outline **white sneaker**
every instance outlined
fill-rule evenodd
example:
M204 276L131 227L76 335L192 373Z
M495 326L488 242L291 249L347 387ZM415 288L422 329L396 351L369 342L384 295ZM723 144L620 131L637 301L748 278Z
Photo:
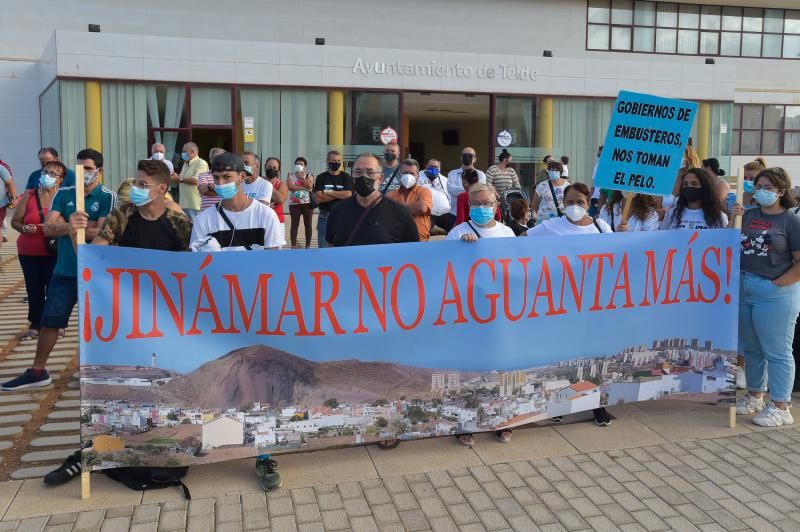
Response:
M762 411L765 407L764 401L749 394L747 394L736 399L736 409L737 415L748 415Z
M787 404L786 410L779 409L771 400L766 408L765 408L755 416L754 415L753 422L757 425L767 427L776 427L784 425L790 425L794 423L793 418L789 410L791 406Z
M744 390L747 388L744 368L738 365L736 372L736 388Z

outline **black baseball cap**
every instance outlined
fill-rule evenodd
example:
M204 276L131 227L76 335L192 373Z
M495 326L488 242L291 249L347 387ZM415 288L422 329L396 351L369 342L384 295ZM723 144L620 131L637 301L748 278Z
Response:
M219 155L212 160L211 167L212 172L222 172L226 171L245 172L243 159L237 154L229 152L226 152Z

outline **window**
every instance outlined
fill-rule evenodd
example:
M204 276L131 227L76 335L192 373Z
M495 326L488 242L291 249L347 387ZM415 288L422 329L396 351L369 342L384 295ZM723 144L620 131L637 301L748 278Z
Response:
M740 57L800 59L800 10L709 5L643 0L587 0L586 50L617 51L628 51L648 53Z
M735 105L733 121L733 152L738 155L800 154L800 106L768 105L747 105Z

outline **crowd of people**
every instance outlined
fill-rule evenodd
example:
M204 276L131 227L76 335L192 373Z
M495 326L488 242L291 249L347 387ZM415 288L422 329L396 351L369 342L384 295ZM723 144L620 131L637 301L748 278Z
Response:
M461 166L444 175L440 160L401 159L397 143L385 145L382 155L365 153L356 157L347 173L342 152L329 151L324 172L314 175L306 158L299 155L283 178L280 158L270 156L262 163L254 152L232 153L216 147L210 150L208 162L200 157L198 145L188 141L182 149L183 166L177 174L161 143L152 145L150 157L138 162L136 176L125 180L116 192L103 186L104 155L90 148L79 151L75 163L84 169L85 209L76 211L74 174L50 147L39 151L40 168L31 173L24 194L16 195L10 167L0 164L6 206L15 207L11 225L20 234L16 245L26 284L30 326L20 340L37 342L34 364L20 376L2 384L3 391L45 386L52 381L45 366L50 353L64 333L77 300L77 265L75 235L83 229L87 243L175 251L219 251L276 250L286 245L285 207L290 217L289 244L293 249L312 247L313 213L318 208L316 231L319 248L428 241L435 235L474 244L485 238L585 235L620 232L733 227L738 216L742 218L740 322L740 370L737 383L749 391L736 402L739 415L755 414L754 423L766 426L792 424L789 397L798 387L795 366L800 335L794 335L800 303L800 210L791 194L792 181L782 168L770 168L762 157L745 166L744 202L737 203L717 159L700 160L690 142L670 196L626 195L577 182L569 174L569 157L545 157L531 196L523 190L510 153L504 150L485 172L477 168L478 154L471 146L461 150ZM593 411L596 424L607 427L612 420L604 408ZM500 442L511 440L511 429L496 433ZM68 480L72 469L63 467L58 481ZM458 435L464 445L474 444L471 434ZM297 241L301 222L304 228L304 242Z

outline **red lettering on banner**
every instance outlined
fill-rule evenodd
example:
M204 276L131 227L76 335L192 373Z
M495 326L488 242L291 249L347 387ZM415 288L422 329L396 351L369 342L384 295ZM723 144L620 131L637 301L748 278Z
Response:
M509 270L510 259L498 259L503 271L503 296L504 312L507 319L512 322L515 322L522 318L527 307L528 279L528 264L531 262L531 258L520 258L516 259L522 264L524 274L523 281L523 288L521 291L523 297L522 310L517 314L513 314L510 309L510 294L511 292Z
M585 256L588 260L588 267L591 268L592 263L596 258L598 261L594 298L593 306L588 309L591 311L597 311L602 310L602 306L600 304L600 298L602 291L602 285L604 269L604 265L603 263L604 259L609 259L609 266L613 266L614 259L614 255L610 253L605 254L593 254L581 256L581 260Z
M273 275L268 273L259 275L257 283L250 306L249 311L245 305L244 299L239 282L238 276L229 274L223 276L228 285L229 317L230 321L229 330L235 333L240 333L239 329L235 327L236 320L235 309L238 309L238 313L244 326L246 332L250 331L251 325L255 314L256 306L260 300L259 311L259 327L255 334L269 334L268 326L267 322L268 318L268 287L269 281Z
M675 302L679 301L678 295L679 295L682 286L687 286L689 289L689 297L685 300L687 303L691 303L700 301L696 296L695 292L694 275L694 271L692 255L692 249L689 248L686 255L680 279L673 298Z
M701 271L704 276L713 283L714 289L713 295L710 297L705 297L701 286L698 282L697 289L699 300L705 303L713 303L718 297L720 293L721 283L720 277L708 264L707 258L710 252L716 259L716 264L721 265L721 252L719 247L709 247L704 252L701 259Z
M310 335L317 336L325 335L321 328L321 316L323 309L327 315L335 334L339 335L347 333L340 325L332 308L332 304L338 296L339 290L339 279L337 273L330 271L325 271L321 272L311 272L311 276L314 278L315 292L315 307L314 328ZM331 293L329 297L323 301L322 292L322 277L328 277L331 282Z
M442 318L446 305L454 305L457 313L457 318L453 322L454 324L459 323L467 323L463 309L463 303L453 269L452 262L448 261L442 298L439 314L437 319L432 325L439 326L447 323ZM452 288L453 296L452 300L447 298L448 285Z
M360 268L353 271L359 279L358 320L358 326L352 332L356 334L368 332L370 330L363 324L363 295L365 291L371 304L376 317L383 331L387 331L386 320L386 300L387 278L388 272L392 271L392 267L386 266L377 268L382 275L382 303L379 305L374 291L365 270Z
M421 273L415 264L406 263L398 269L392 284L391 295L392 310L396 323L404 330L410 330L416 327L423 318L425 310L425 294L424 281ZM418 304L417 313L415 320L411 325L406 325L401 318L398 303L398 294L399 282L403 272L407 270L412 270L416 279Z
M224 329L213 294L210 287L207 276L204 274L201 279L192 326L186 333L188 335L199 335L203 332L196 326L201 313L210 313L214 321L215 327L210 331L212 334L229 333L236 332L236 329ZM201 306L204 296L209 305L206 307Z
M119 327L120 315L120 280L122 273L126 270L123 268L110 268L105 271L111 275L112 279L112 294L111 307L112 313L111 324L111 328L108 335L102 335L102 329L104 324L104 320L102 316L98 316L95 321L95 333L98 339L103 342L110 342L116 335Z
M496 319L496 311L497 301L501 295L496 293L488 294L484 296L490 303L490 312L488 318L480 318L475 307L475 276L477 269L480 265L484 265L488 266L491 276L492 283L495 281L495 268L493 262L487 259L478 259L472 266L469 272L467 287L467 301L469 313L474 321L480 324L490 323Z
M634 306L631 297L630 285L628 267L628 252L624 253L611 295L609 304L605 308L608 310L616 309L616 305L614 303L615 296L617 291L620 290L624 291L625 297L625 303L621 308L630 308ZM620 284L620 278L624 278L622 284Z
M540 296L547 298L548 306L548 310L545 314L545 316L556 315L557 311L554 307L554 302L550 272L546 257L542 257L542 262L541 271L530 313L528 314L528 318L534 318L540 316L536 311L537 302ZM545 285L545 289L541 290L543 282Z
M582 266L581 271L581 278L580 287L578 287L569 259L565 256L558 256L557 259L561 264L563 273L561 287L561 295L557 314L563 314L567 312L564 305L564 297L566 290L566 283L569 281L571 291L573 295L573 300L578 313L582 308L582 303L586 269L587 265L586 259L591 256L581 255L578 257L581 261Z
M311 336L306 327L299 295L293 271L289 276L281 310L275 331L273 331L269 334L284 336L285 332L282 329L283 318L289 316L294 316L297 322L298 330L294 336ZM292 306L291 310L287 310L287 304L291 296Z
M673 259L678 249L670 248L664 261L660 277L656 275L656 259L654 250L650 250L646 251L647 261L645 278L644 297L639 306L645 307L654 304L658 304L658 300L663 288L664 294L664 299L660 304L668 304L677 303L677 300L669 300L671 289ZM648 299L648 295L652 286L653 295L652 300ZM664 287L664 282L666 276L666 287Z

